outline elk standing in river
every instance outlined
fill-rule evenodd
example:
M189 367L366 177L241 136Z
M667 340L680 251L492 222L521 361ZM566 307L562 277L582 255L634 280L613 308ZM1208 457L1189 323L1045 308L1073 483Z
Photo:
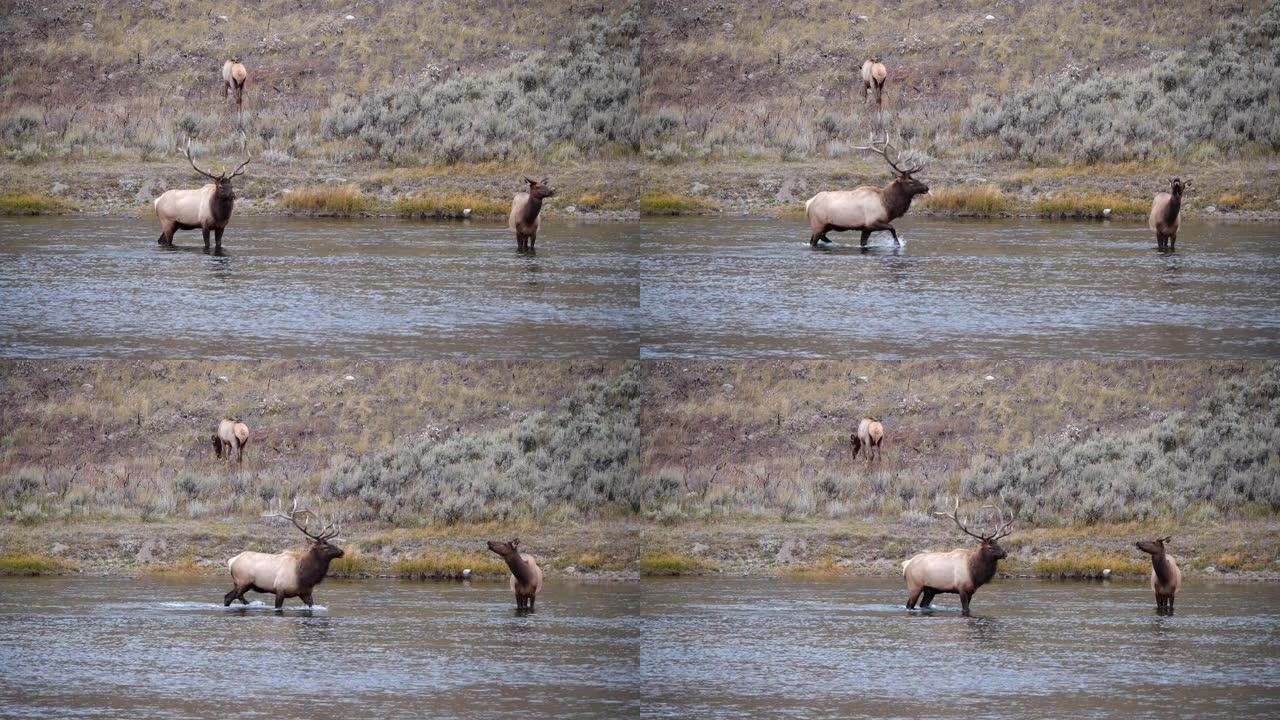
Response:
M936 515L952 518L963 532L979 540L981 544L976 548L961 548L946 552L927 552L918 554L901 564L908 591L907 609L914 609L922 593L921 609L930 608L934 595L941 593L954 593L960 596L963 615L969 615L970 601L977 588L989 582L996 572L998 561L1008 556L997 541L1011 534L1012 512L1005 522L1003 510L999 510L1000 519L994 531L986 534L973 533L958 517L959 499L951 514L937 512Z
M1184 182L1175 177L1169 178L1170 192L1160 192L1155 195L1149 217L1149 227L1156 235L1158 248L1173 250L1175 246L1180 223L1180 213L1183 191L1191 185L1190 179Z
M281 609L286 598L298 597L310 608L313 604L312 589L323 581L332 560L343 557L343 550L330 542L340 532L335 524L330 523L317 533L312 533L298 519L300 515L316 517L310 510L299 509L295 498L291 511L287 513L281 511L264 513L264 517L282 517L288 520L313 542L305 551L290 551L274 554L246 551L230 559L228 564L233 580L233 589L224 595L224 606L230 606L237 598L243 604L249 604L244 596L249 590L275 595L275 609Z
M241 111L244 85L247 78L247 69L240 62L238 57L233 56L224 63L222 70L224 102L230 90L234 89L237 112Z
M516 235L518 250L533 250L540 225L539 215L544 199L555 196L556 192L547 184L549 179L535 180L525 177L524 181L529 184L529 192L518 192L514 197L509 217L509 227Z
M884 65L880 63L878 57L872 57L864 62L861 69L861 77L863 85L862 91L865 106L868 99L868 92L874 89L874 99L877 112L881 111L883 87L887 76L887 71Z
M867 449L867 456L868 466L873 460L879 460L881 456L881 446L884 435L883 425L876 418L863 418L860 422L857 431L850 436L851 454L854 461L864 445Z
M235 197L232 181L252 159L247 159L229 174L225 171L217 176L200 169L191 157L190 142L186 149L186 156L194 170L214 181L198 189L177 189L167 191L155 200L154 207L162 227L162 232L158 240L159 245L173 247L173 235L178 230L201 229L206 251L210 246L210 231L214 233L216 244L215 252L221 252L222 234L232 215Z
M1158 612L1172 613L1174 606L1174 597L1180 586L1181 573L1172 556L1166 553L1165 544L1170 541L1171 535L1149 541L1140 541L1135 544L1138 549L1152 556L1151 586L1155 594Z
M236 464L242 464L244 448L247 444L249 436L249 428L244 423L237 419L224 418L220 421L217 431L213 434L212 439L217 457L221 460L224 456L229 462L232 449L236 450Z
M911 176L923 170L923 165L903 170L890 159L887 152L892 146L886 141L881 149L871 146L861 146L853 149L873 151L881 155L894 171L896 177L888 187L861 186L851 191L821 191L806 202L806 214L811 230L810 246L817 247L819 241L830 242L826 235L830 231L861 230L860 245L865 248L871 232L886 230L892 234L896 246L901 244L891 221L907 213L914 196L930 192L928 186Z
M488 541L488 548L503 558L512 573L510 587L515 593L517 609L534 609L536 595L542 585L543 575L533 556L518 551L519 539L514 539L508 542Z

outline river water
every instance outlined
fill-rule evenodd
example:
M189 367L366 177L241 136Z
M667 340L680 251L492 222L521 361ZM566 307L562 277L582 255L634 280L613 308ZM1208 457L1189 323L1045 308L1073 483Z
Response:
M721 358L785 357L867 358L1118 357L1231 359L1280 356L1280 227L1275 224L1185 221L1174 253L1157 252L1152 235L1142 223L1008 220L965 220L907 217L896 224L904 245L896 248L888 233L873 234L866 252L859 248L857 233L831 233L832 245L813 251L804 219L703 218L647 219L639 224L644 259L640 299L644 318L642 353L647 357Z
M422 717L596 718L638 715L639 586L634 583L547 583L533 613L518 614L506 583L325 582L315 590L316 609L309 611L295 599L278 615L260 594L250 608L222 608L221 597L228 587L218 578L167 581L114 578L0 578L0 716L37 718Z
M82 217L0 218L0 354L11 357L393 358L584 358L635 357L638 353L639 256L633 227L619 223L546 223L535 254L517 254L511 232L497 223L422 222L237 217L224 236L224 256L207 255L198 231L177 234L178 251L158 247L155 220Z
M1179 593L1173 616L1157 616L1150 588L1138 583L1062 583L1000 579L980 589L971 603L972 618L960 617L957 595L938 595L933 612L905 611L906 591L900 579L793 580L719 579L671 579L644 582L644 628L641 652L645 714L652 717L906 718L911 717L1054 718L1274 718L1280 705L1280 587L1270 584L1186 584Z

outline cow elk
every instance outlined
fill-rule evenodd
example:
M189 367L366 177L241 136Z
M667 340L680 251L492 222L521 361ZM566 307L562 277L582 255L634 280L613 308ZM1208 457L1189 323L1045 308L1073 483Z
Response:
M313 534L304 522L298 522L301 515L324 523L312 511L299 508L296 498L289 512L277 511L264 513L263 517L287 519L312 542L304 551L290 551L274 554L246 551L230 559L228 563L233 582L233 589L224 595L224 607L238 599L243 604L249 604L244 596L249 590L275 595L275 609L281 609L286 598L298 597L310 608L313 604L312 589L323 581L332 560L343 557L343 550L330 542L340 531L334 522L323 526L319 532Z
M874 90L874 100L877 112L881 111L883 89L887 74L885 66L880 62L878 57L872 57L864 62L861 69L861 77L863 86L862 90L864 105L868 102L868 92Z
M995 529L989 533L973 533L958 516L959 504L958 498L952 513L937 512L936 515L952 518L963 532L979 540L980 544L977 548L961 548L946 552L927 552L918 554L901 564L908 591L907 609L914 609L922 594L921 609L929 609L935 595L941 593L954 593L960 596L963 615L969 615L970 600L978 588L991 580L997 569L997 562L1007 556L1006 551L998 544L999 540L1011 534L1012 512L1005 521L1003 508L998 510L999 518Z
M509 227L515 234L519 251L534 250L537 233L540 227L539 215L544 199L554 196L557 192L548 185L548 179L535 180L525 177L524 181L529 184L529 191L515 194L509 216Z
M244 86L247 78L247 69L240 62L238 57L233 56L224 63L222 71L224 102L228 96L229 91L233 90L238 114L241 110Z
M1153 540L1135 542L1136 548L1152 556L1151 586L1156 598L1158 612L1172 614L1174 607L1174 597L1180 586L1181 573L1173 557L1166 552L1165 545L1170 541L1171 535Z
M154 209L163 229L157 243L172 248L174 235L177 230L190 230L199 228L202 232L205 250L210 248L210 231L214 234L216 242L215 252L221 253L222 235L232 215L235 197L232 181L253 158L247 159L229 174L225 171L216 176L199 168L193 161L189 141L186 150L186 156L193 169L214 181L198 189L177 189L167 191L154 201Z
M1183 192L1191 186L1191 180L1183 181L1176 177L1169 178L1170 192L1159 192L1155 195L1149 217L1149 227L1156 235L1158 249L1174 250L1180 223L1180 214Z
M220 421L217 431L213 434L212 438L217 458L230 460L232 449L236 449L236 461L239 466L243 460L243 451L249 439L249 428L238 419L225 418Z
M533 556L519 551L519 539L513 539L509 542L491 541L487 543L490 550L503 558L511 572L510 587L515 594L517 609L533 610L537 593L542 585L543 575Z
M894 181L886 187L861 186L849 191L821 191L806 202L806 214L811 230L810 245L817 248L819 241L830 242L826 235L828 231L861 230L861 246L865 248L871 232L888 230L892 235L897 246L901 244L891 222L907 212L914 196L930 192L928 186L912 176L924 168L917 165L904 170L898 167L887 152L892 146L886 141L881 148L870 146L858 146L853 149L872 151L882 156L895 173Z
M860 421L857 431L850 436L850 440L852 460L856 461L859 452L865 447L868 465L881 458L881 446L884 435L883 424L876 419L868 417Z

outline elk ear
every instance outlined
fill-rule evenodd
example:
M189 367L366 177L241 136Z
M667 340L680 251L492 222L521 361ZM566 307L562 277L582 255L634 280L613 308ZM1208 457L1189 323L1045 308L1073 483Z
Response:
M524 182L529 183L527 184L533 185L537 184L536 181L531 179L526 176L524 177L523 178Z
M517 538L511 540L510 545L514 548L518 547L520 540Z

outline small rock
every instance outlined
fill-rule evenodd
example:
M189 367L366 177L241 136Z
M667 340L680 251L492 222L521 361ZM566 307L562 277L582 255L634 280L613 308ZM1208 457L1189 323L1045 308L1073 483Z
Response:
M52 195L59 195L65 192L70 187L66 184L61 182L54 182L50 187L49 193Z
M69 548L68 546L62 543L58 542L53 545L50 549L49 553L52 555L59 555L67 551Z
M735 388L734 387L731 383L724 383L721 388L725 390L726 391L731 391Z
M226 383L230 382L228 377L223 375L224 376L218 376L216 380L220 383Z
M463 211L463 217L465 218L469 218L472 214L473 211L472 208L464 208Z
M709 549L707 545L702 543L695 543L690 549L691 553L695 555L699 555L703 553Z
M346 375L343 380L350 381L354 381L356 378L352 375Z
M996 379L995 376L991 375L987 375L986 377L985 375L985 380L989 381L993 381Z
M466 567L462 572L462 577L465 579L469 579L472 574L472 569Z
M859 375L861 376L857 376L857 380L864 383L869 382L869 377L864 375Z
M1209 566L1205 568L1205 572L1209 573L1213 573L1217 571L1215 566Z
M1110 218L1112 213L1112 209L1110 208L1104 208L1103 213L1103 217L1106 218Z
M83 24L82 22L82 27L86 30L92 30L94 26L93 27L93 23L89 22L84 22Z
M1210 213L1218 211L1217 210L1216 205L1208 205L1205 209L1206 212L1210 212Z
M163 539L155 537L149 537L142 545L135 557L135 561L139 564L147 564L156 560L156 555L164 553L167 549L167 544Z
M224 15L218 15L216 19L217 22L222 23L228 22L229 20L228 16Z
M1112 573L1112 569L1108 568L1104 569L1103 568L1102 574L1103 578L1108 578L1110 577Z
M704 193L710 187L706 184L701 182L694 182L690 189L690 194L698 195Z
M350 14L345 15L345 20L350 21L352 21L356 19L354 15Z
M94 388L93 384L87 383L82 384L82 389L86 392L91 392Z
M577 571L575 566L570 565L564 568L564 572L569 574L576 573Z
M788 564L797 560L802 556L807 553L808 547L807 543L803 538L797 537L789 537L782 545L775 557L776 562L783 564Z
M864 15L858 15L856 19L860 22L866 22L869 20L868 16Z
M577 210L576 205L569 205L565 207L565 211L569 213L575 213Z
M985 16L985 20L989 21L993 21L997 19L996 18L993 14L989 14Z

